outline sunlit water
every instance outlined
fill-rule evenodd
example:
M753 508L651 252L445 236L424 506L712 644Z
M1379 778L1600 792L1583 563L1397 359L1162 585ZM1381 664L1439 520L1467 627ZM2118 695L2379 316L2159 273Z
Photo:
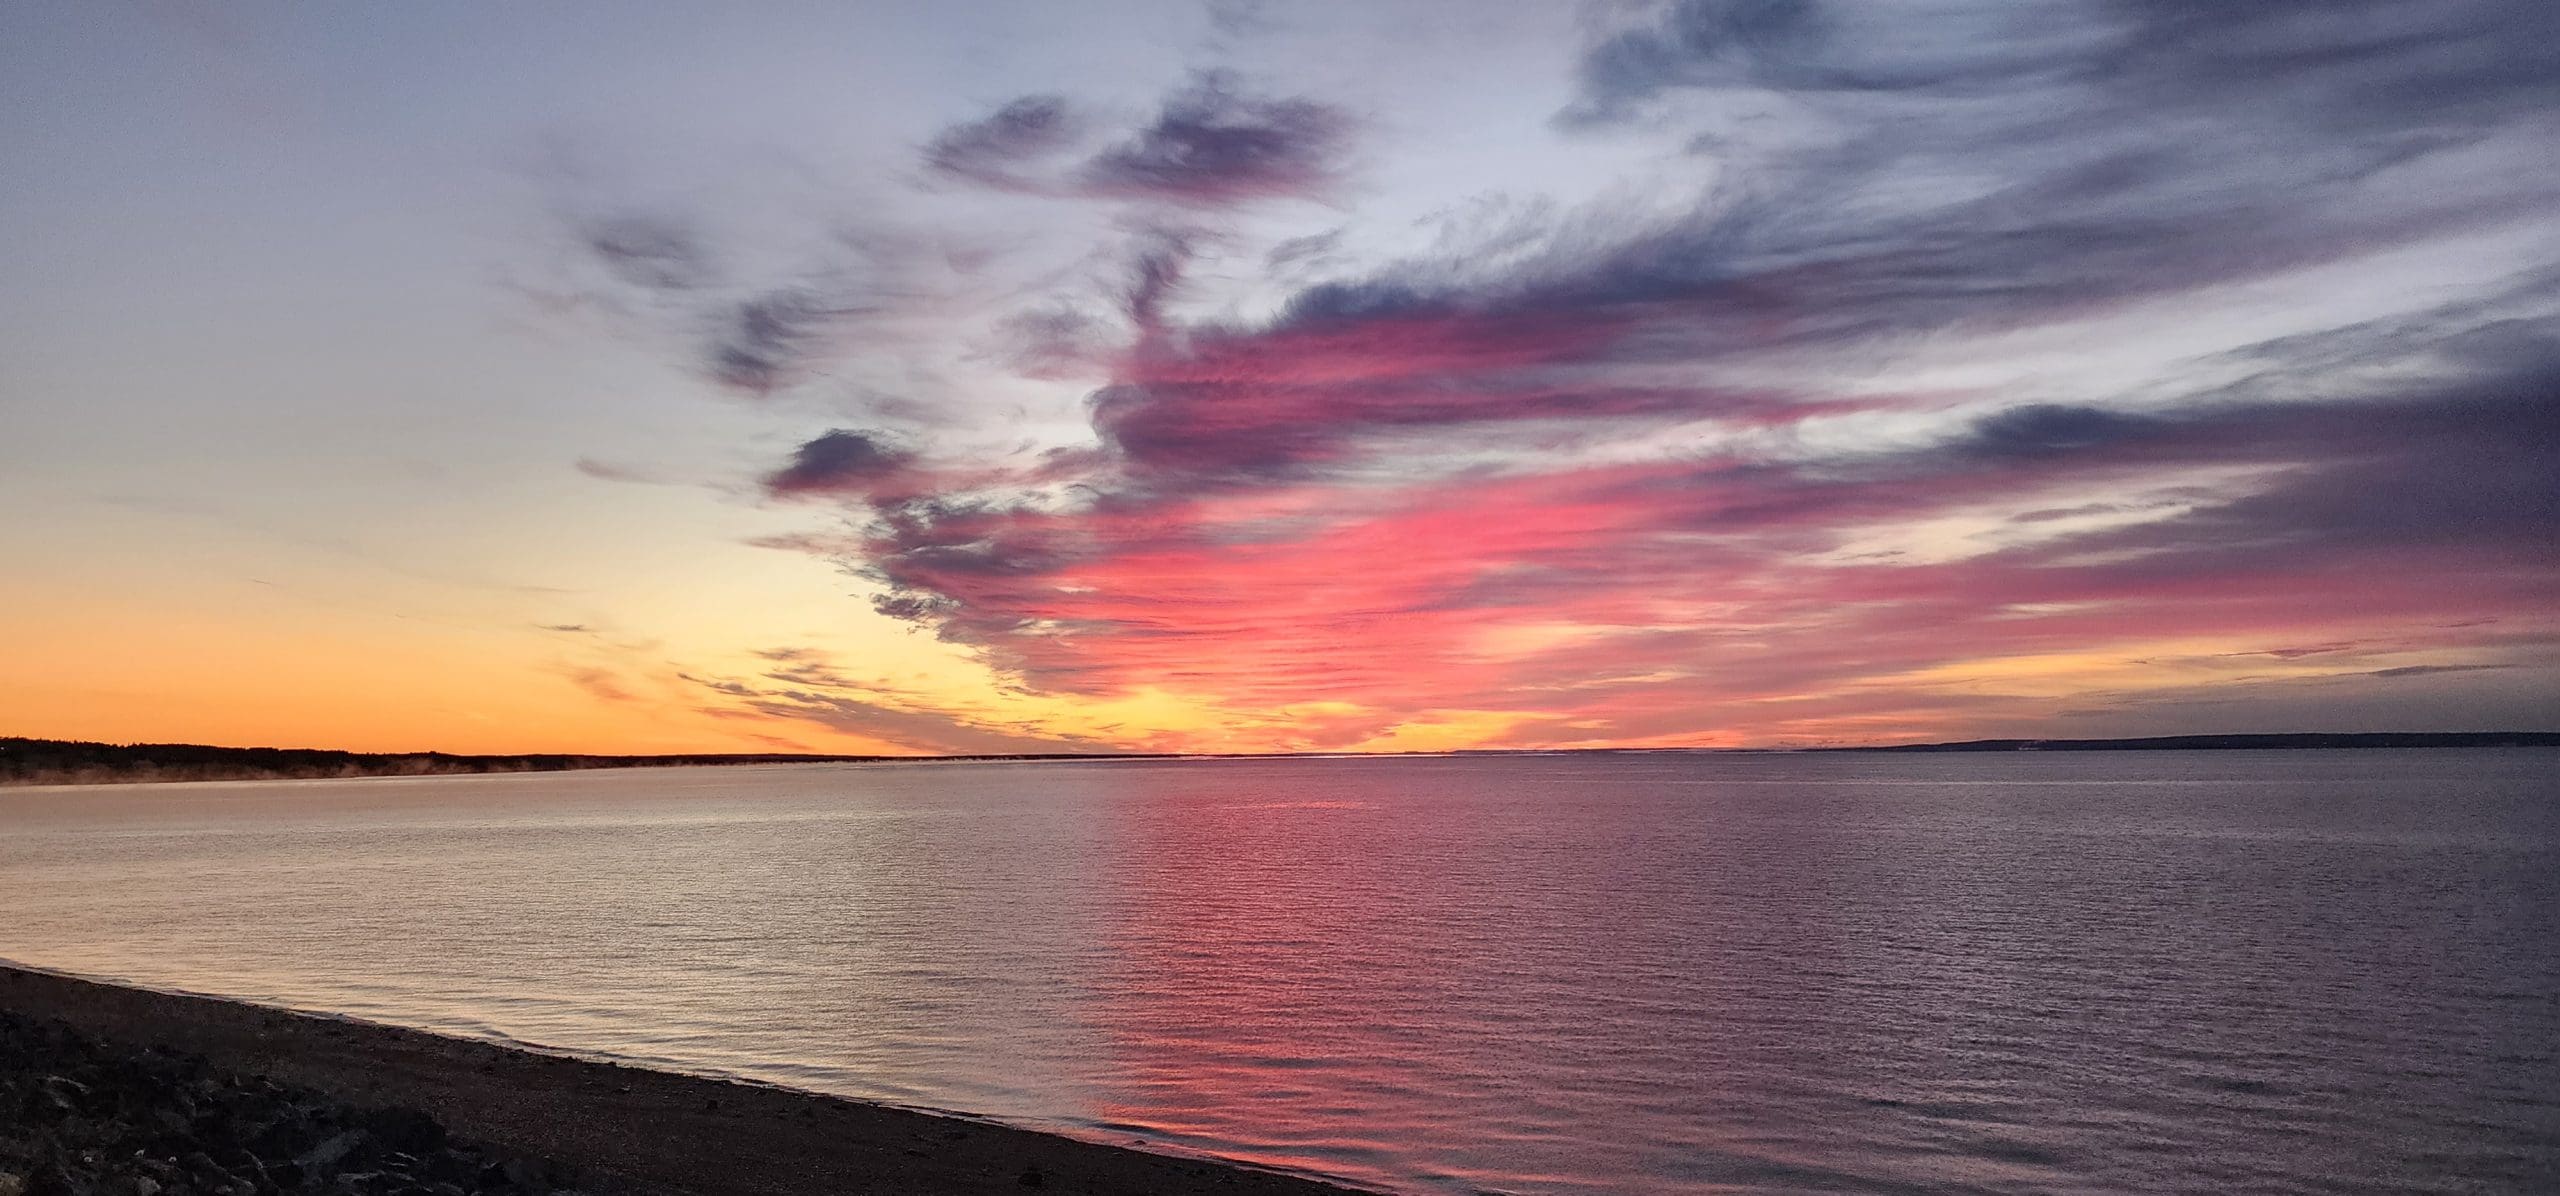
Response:
M344 782L0 791L0 955L43 966L932 1107L1426 1191L2009 1190L2552 1190L2560 1173L2560 751L1573 757L707 769Z

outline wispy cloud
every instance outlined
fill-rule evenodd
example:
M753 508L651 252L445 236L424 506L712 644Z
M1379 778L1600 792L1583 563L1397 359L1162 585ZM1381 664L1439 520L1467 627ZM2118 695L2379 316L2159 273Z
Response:
M1335 181L1349 137L1350 121L1338 108L1305 98L1262 98L1245 93L1230 76L1205 72L1166 99L1154 119L1130 137L1093 158L1079 173L1078 181L1093 194L1199 205L1219 205L1260 198L1319 195Z
M952 126L937 134L922 152L927 168L950 177L1000 189L1039 189L1026 173L1070 149L1080 136L1080 124L1063 96L1035 95L1016 98L984 117Z
M964 286L969 248L932 232L897 226L848 201L841 212L790 220L714 220L670 200L611 199L589 194L603 185L581 181L558 204L557 218L568 234L570 250L555 278L523 287L554 309L595 313L612 327L675 347L678 364L700 380L734 395L762 400L811 382L866 351L908 335L907 322L930 319L945 295ZM608 477L616 467L581 465Z
M724 714L800 722L926 754L1034 754L1109 750L1075 735L1046 734L1005 725L997 718L950 708L910 689L880 679L855 676L825 654L807 648L783 648L758 653L774 665L757 676L741 678L684 674L682 680L700 689Z
M1199 72L1165 97L1150 119L1098 148L1086 143L1095 122L1062 96L1033 94L1010 101L984 117L951 126L934 136L921 151L927 169L940 177L1007 191L1215 208L1268 199L1323 197L1340 179L1355 122L1340 108L1311 98L1258 95L1228 72ZM1063 160L1079 149L1086 151L1078 162Z
M912 454L885 443L880 437L837 428L800 445L789 464L766 478L765 484L775 495L819 492L849 495L886 496L912 491L912 477L916 459Z

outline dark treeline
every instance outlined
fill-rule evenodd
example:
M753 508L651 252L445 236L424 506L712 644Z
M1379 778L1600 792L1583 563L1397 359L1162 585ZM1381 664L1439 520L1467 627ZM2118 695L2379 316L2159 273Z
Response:
M246 748L188 744L125 744L0 737L0 784L79 784L166 781L312 779L718 765L820 763L1161 760L1172 756L1149 753L985 754L924 757L769 753L637 755L532 754L516 755L464 755L439 752L367 753L320 749ZM2487 747L2560 746L2560 732L2469 732L2465 733L2328 733L2199 735L2129 739L2000 739L1942 743L1811 749L1817 751L1904 752L2093 751ZM1519 752L1483 749L1451 753L1463 756L1692 753L1731 749L1591 749Z
M867 761L885 757L746 754L631 756L556 754L502 755L460 755L437 752L365 753L318 749L244 748L186 744L119 744L0 737L0 784L65 784L155 781L330 778L374 776L405 776L693 765Z
M788 753L721 753L638 755L563 754L471 755L439 752L369 753L337 750L149 743L126 744L0 737L0 785L122 783L164 781L318 779L751 764L1097 761L1166 759L1164 753L1030 753L909 756Z

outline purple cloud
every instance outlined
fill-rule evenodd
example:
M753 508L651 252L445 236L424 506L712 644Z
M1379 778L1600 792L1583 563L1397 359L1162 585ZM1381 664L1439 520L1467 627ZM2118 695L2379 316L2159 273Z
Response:
M952 126L931 139L922 154L928 168L945 176L1000 189L1035 189L1019 172L1048 160L1072 146L1079 128L1063 96L1035 95L1015 99L984 118Z
M1338 178L1341 156L1348 146L1351 122L1339 108L1311 100L1254 97L1239 91L1232 77L1204 72L1166 99L1154 120L1126 140L1090 160L1077 175L1080 185L1090 193L1112 197L1147 199L1194 206L1221 206L1262 198L1319 195Z
M837 428L807 441L796 449L790 462L764 479L768 490L777 495L821 493L867 497L898 491L914 483L916 460L912 453L893 446L874 435Z

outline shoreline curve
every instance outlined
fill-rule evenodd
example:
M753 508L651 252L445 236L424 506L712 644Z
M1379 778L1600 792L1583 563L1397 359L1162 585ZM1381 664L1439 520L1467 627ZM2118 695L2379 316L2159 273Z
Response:
M1105 1143L1011 1125L959 1111L928 1110L817 1093L762 1081L701 1076L520 1044L451 1035L331 1014L96 979L0 960L0 1010L61 1023L119 1049L165 1048L201 1056L217 1068L292 1084L359 1107L416 1110L436 1119L459 1138L560 1163L628 1190L706 1196L772 1196L816 1192L869 1193L1218 1193L1233 1196L1303 1196L1364 1191L1339 1181L1204 1156Z

